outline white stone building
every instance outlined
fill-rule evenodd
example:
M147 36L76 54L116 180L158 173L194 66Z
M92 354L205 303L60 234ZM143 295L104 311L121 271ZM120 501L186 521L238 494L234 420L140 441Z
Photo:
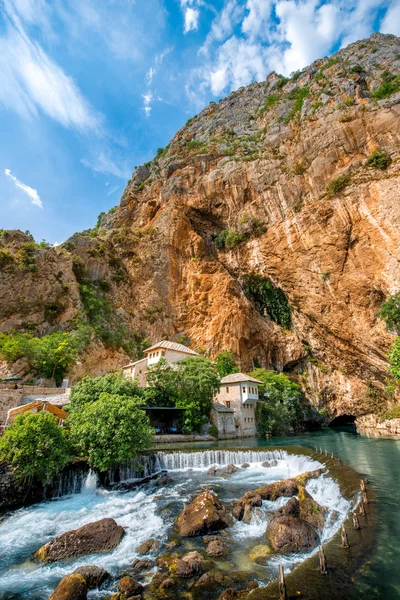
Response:
M144 351L145 357L142 359L127 365L123 368L123 372L127 375L138 380L139 387L147 387L147 376L149 367L155 365L159 360L164 359L168 365L172 366L191 356L198 356L197 352L179 343L164 340L155 344Z
M257 435L255 412L257 403L259 399L259 392L258 387L262 382L248 375L241 373L235 373L222 378L221 383L220 390L216 395L214 399L214 403L219 406L223 405L228 409L233 409L234 413L236 432L237 437L247 437Z

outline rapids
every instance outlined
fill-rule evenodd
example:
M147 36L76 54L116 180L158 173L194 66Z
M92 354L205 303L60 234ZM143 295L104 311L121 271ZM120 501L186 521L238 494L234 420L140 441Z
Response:
M167 468L174 481L165 487L158 487L156 479L134 489L104 489L98 486L96 474L89 472L80 492L11 512L3 516L0 528L0 599L5 600L45 600L61 578L81 565L95 564L108 570L114 575L119 575L137 557L136 548L143 541L151 537L166 541L177 515L193 494L199 491L202 485L210 484L221 499L226 502L239 498L248 490L319 468L322 464L308 456L288 454L284 449L278 451L247 449L236 451L220 449L212 449L199 452L157 452L156 457L143 457L144 464L148 461L147 474ZM121 543L111 554L87 556L64 563L41 566L31 560L32 553L56 535L105 517L112 517L127 530ZM259 515L254 517L250 525L239 521L228 532L235 546L228 559L220 562L220 568L254 572L261 583L276 578L278 564L283 563L286 569L291 569L305 559L307 555L297 555L293 557L274 557L263 567L249 560L248 554L254 546L265 543L266 516L284 504L288 499L280 499L274 502L264 502ZM339 529L350 508L350 502L341 496L338 484L329 476L323 475L318 479L308 481L307 488L310 494L329 511L322 537L326 541ZM246 462L251 466L225 477L208 475L207 470L212 465L242 464ZM119 472L119 477L129 482L130 475L136 475L136 467L127 465ZM201 540L192 539L185 542L188 549L205 549ZM266 469L260 465L265 461L276 461L276 465ZM94 591L89 593L89 598L102 598L105 594Z

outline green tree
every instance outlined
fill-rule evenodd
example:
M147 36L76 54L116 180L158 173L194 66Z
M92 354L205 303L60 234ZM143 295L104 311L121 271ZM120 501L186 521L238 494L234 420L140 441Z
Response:
M285 329L291 329L291 308L287 298L283 290L273 284L271 280L255 273L244 275L243 288L245 295L252 300L256 308L261 315L268 315L274 321Z
M212 362L205 358L200 356L192 356L178 363L178 374L179 396L175 406L186 409L184 416L184 431L199 430L203 421L203 417L208 417L211 407L213 398L220 386L220 378Z
M227 375L239 372L239 368L235 360L232 352L225 350L218 354L215 360L216 368L221 378Z
M167 406L171 407L176 406L176 403L179 397L179 391L178 380L179 376L178 371L168 364L165 359L160 359L157 363L149 367L147 382L149 387L144 390L144 395L146 400L146 404L153 406Z
M393 374L396 380L400 382L400 337L398 337L393 345L391 349L388 357L390 365L389 371Z
M83 409L86 404L90 404L96 402L103 393L120 396L136 398L141 396L142 391L138 386L136 381L130 378L125 376L120 372L114 372L106 375L97 377L89 376L85 376L72 387L70 397L70 412L79 411Z
M70 332L55 331L41 338L32 338L31 342L33 347L33 366L38 374L48 378L54 378L57 384L60 384L64 376L72 366L77 358L86 346L89 340L89 332L84 328Z
M12 470L15 480L21 483L28 483L35 479L44 484L48 483L67 463L70 459L69 446L64 430L58 426L56 417L44 411L34 414L28 413L17 416L13 423L8 426L0 440L0 460L7 462Z
M138 451L151 447L154 432L144 411L139 408L143 398L126 395L101 393L99 399L82 405L79 411L73 411L68 418L71 438L74 448L83 456L87 456L88 464L99 471L105 471L115 463L119 463L134 457Z
M394 332L399 333L400 327L400 293L398 292L387 299L381 306L378 316L382 318L385 321L387 329Z
M303 410L299 402L302 395L299 385L294 382L285 374L258 368L251 373L251 376L263 382L259 387L260 395L264 397L264 402L257 404L256 417L258 431L262 436L275 435L281 435L293 430L299 429L303 418Z

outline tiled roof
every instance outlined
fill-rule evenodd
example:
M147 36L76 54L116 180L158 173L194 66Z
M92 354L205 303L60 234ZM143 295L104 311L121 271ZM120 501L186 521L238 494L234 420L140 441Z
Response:
M221 384L237 383L244 382L252 382L260 384L262 384L262 382L248 375L241 373L235 373L226 376L221 379Z
M193 355L198 355L198 353L182 344L165 340L163 340L146 349L144 352L147 353L159 348L163 348L173 350L175 351Z
M223 413L234 413L234 410L223 405L224 404L214 402L212 405L212 408L218 412Z

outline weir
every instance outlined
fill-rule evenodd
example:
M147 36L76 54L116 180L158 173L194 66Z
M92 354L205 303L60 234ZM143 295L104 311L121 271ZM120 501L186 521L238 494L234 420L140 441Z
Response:
M207 469L212 466L222 467L231 464L240 465L246 463L250 464L282 460L286 458L288 452L281 450L273 450L211 449L209 450L181 451L159 451L152 453L143 453L134 458L113 467L105 474L98 478L98 485L111 485L128 481L139 481L165 470L171 471L193 469ZM78 469L65 469L53 484L46 489L45 498L49 499L81 492L86 480L92 473L87 466L82 466Z

